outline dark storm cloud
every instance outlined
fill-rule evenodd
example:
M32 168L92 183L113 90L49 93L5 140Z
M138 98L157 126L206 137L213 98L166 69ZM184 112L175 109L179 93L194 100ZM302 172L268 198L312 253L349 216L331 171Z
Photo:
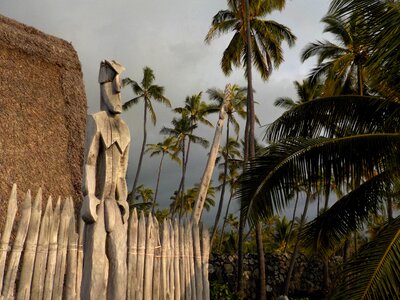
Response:
M76 0L68 1L42 0L33 1L13 0L0 1L0 11L4 15L71 42L77 51L81 62L90 112L98 111L99 91L97 80L99 61L105 58L114 58L128 68L123 75L138 80L142 79L142 68L147 65L155 71L157 84L165 86L166 92L174 107L182 105L186 96L198 93L212 87L222 88L229 82L246 86L242 70L237 70L228 78L222 74L219 63L223 51L229 41L230 36L221 37L206 46L203 41L215 12L226 7L226 0L152 0L80 1ZM300 51L308 43L320 38L322 34L322 25L318 22L326 12L330 1L326 0L293 0L287 2L286 9L281 13L276 13L268 17L287 25L299 38L295 47L291 49L285 48L285 61L268 82L263 82L255 75L255 83L258 116L263 124L273 121L282 112L271 104L279 96L294 96L293 81L303 79L312 66L312 62L302 65L299 58ZM140 104L123 115L132 131L132 141L130 167L128 175L129 187L132 183L142 140L142 115L143 106ZM188 187L199 180L207 160L207 151L194 146L190 164L194 167L188 175ZM177 186L179 179L179 168L167 163L161 188L164 201L163 205L167 207L170 194ZM156 128L149 124L149 134L148 143L157 143L163 139L158 133L162 126L170 126L173 114L155 103L155 109L158 115L158 123ZM158 159L150 159L146 155L141 177L144 184L155 187L154 180ZM213 129L201 129L201 133L207 136L211 140L214 133ZM123 90L123 100L127 100L133 96L129 90Z

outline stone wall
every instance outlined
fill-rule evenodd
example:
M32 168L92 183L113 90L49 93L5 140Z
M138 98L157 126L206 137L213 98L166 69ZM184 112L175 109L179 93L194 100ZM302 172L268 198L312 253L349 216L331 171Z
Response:
M50 36L30 27L0 15L0 154L0 230L3 226L9 194L13 183L17 183L19 192L19 202L23 201L22 193L30 188L35 195L39 187L43 188L44 199L51 195L64 198L71 195L76 203L81 201L81 190L84 135L87 105L80 63L77 55L71 44L58 38Z
M314 258L309 258L301 253L297 258L290 286L290 295L298 297L309 297L309 299L323 299L326 292L323 288L323 263L320 259ZM273 299L280 295L283 288L285 278L290 262L290 254L286 253L279 253L275 254L266 254L267 290L269 294L269 299ZM237 258L235 255L217 254L210 255L209 276L211 285L215 282L226 284L232 292L235 288L235 273L237 262ZM245 295L244 299L258 299L257 294L258 271L257 260L257 255L253 254L246 254L244 258L244 270L243 274ZM330 278L333 282L342 258L335 257L329 261Z

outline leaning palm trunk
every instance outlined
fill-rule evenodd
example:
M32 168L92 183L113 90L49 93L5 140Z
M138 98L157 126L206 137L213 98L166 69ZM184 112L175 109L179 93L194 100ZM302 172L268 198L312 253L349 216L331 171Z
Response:
M228 116L227 124L226 145L226 149L224 165L223 181L222 186L219 205L218 210L216 215L210 242L210 246L211 250L216 234L220 217L222 212L224 196L225 196L225 190L227 178L228 165L229 149L228 145L229 141L229 127L230 117ZM222 230L221 233L223 233Z
M204 171L201 182L198 195L195 203L192 215L192 220L197 224L199 223L206 198L207 193L210 182L215 165L215 162L217 155L220 143L220 139L222 134L222 130L225 119L226 112L225 111L225 104L228 98L232 97L232 88L229 83L225 88L224 99L224 103L221 107L219 114L219 119L218 119L213 141L210 152L206 168Z

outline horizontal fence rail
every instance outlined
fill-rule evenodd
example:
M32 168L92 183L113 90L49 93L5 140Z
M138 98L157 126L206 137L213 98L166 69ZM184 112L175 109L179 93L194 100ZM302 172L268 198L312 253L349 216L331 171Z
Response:
M54 205L50 196L44 209L42 209L42 193L40 189L32 201L30 190L26 194L21 207L17 207L17 188L14 184L9 198L6 222L0 240L0 299L80 299L80 291L82 282L84 249L83 244L84 222L76 219L72 198L67 198L62 202L60 197ZM133 210L129 218L127 246L127 283L126 299L209 299L208 263L209 257L209 235L207 230L188 220L175 220L165 219L161 225L154 216ZM17 211L19 216L16 221Z

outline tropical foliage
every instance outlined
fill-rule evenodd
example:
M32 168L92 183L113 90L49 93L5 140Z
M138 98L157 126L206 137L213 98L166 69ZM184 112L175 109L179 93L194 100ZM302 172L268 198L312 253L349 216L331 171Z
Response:
M317 41L306 46L301 56L303 61L315 56L318 63L305 80L294 82L297 98L280 97L274 103L287 111L265 130L265 141L270 144L256 154L254 136L255 115L251 77L251 66L255 67L263 79L269 79L273 68L283 62L282 41L292 46L296 38L286 26L263 18L277 9L283 9L286 0L227 0L228 8L215 14L206 38L206 43L223 34L234 33L222 56L221 67L227 76L237 67L244 67L248 83L247 87L233 86L233 97L225 105L227 116L226 142L220 147L219 202L213 237L217 241L212 249L228 253L239 252L244 239L246 251L257 251L260 239L269 251L293 251L294 260L298 251L317 253L324 258L339 253L350 243L354 254L343 267L343 275L330 295L335 299L400 299L400 219L392 210L399 204L400 92L400 1L382 0L332 0L329 12L322 21L325 25L325 32L330 33L335 41ZM168 135L164 141L146 145L149 156L160 155L155 191L137 183L147 138L147 112L156 121L152 103L154 99L168 105L163 88L154 84L154 73L146 66L141 84L129 79L123 81L132 87L136 97L126 103L124 110L144 99L144 138L134 185L131 205L157 214L161 221L167 214L183 216L191 212L198 190L197 186L187 189L185 181L191 146L195 142L207 148L209 142L197 134L198 125L212 125L206 116L223 105L223 91L213 88L206 92L216 104L211 106L202 100L202 91L186 98L183 106L172 109L180 116L173 118L171 127L163 127L160 133ZM165 155L181 164L182 172L177 190L171 198L170 209L157 210L161 173ZM246 117L244 153L239 150L238 139L241 135L238 117ZM243 222L246 218L258 228L256 237L252 230L243 240ZM213 187L209 191L205 207L209 210L215 203L215 191ZM294 204L292 221L276 216ZM236 197L241 203L240 220L230 207ZM218 226L222 214L225 195L228 201L221 230ZM316 198L317 216L308 214ZM243 175L239 177L244 162L250 158L255 158L247 164ZM227 293L224 286L215 288L216 294ZM285 294L292 274L288 270L285 286ZM298 207L304 208L300 219L295 218ZM318 205L324 196L325 207ZM367 237L372 241L361 246Z
M262 19L276 9L281 9L285 6L285 1L272 1L258 0L256 1L249 1L249 9L251 37L251 53L254 65L264 80L268 79L274 67L279 66L283 61L283 51L281 45L281 41L286 41L291 47L294 43L296 38L287 27L275 21ZM246 16L243 7L243 1L237 0L227 0L228 9L220 10L213 18L211 26L205 39L207 43L211 42L216 36L230 32L235 32L228 46L225 50L221 62L221 67L224 73L228 75L232 72L233 67L246 67L247 63L246 57L251 54L247 51L246 30Z
M396 95L398 90L398 68L394 71L385 69L385 60L391 61L395 67L399 65L397 49L389 41L388 35L393 39L395 44L399 42L398 29L383 19L383 15L393 21L400 16L399 3L395 1L338 1L332 3L330 22L341 20L350 24L354 21L355 13L363 15L357 18L358 30L358 37L363 45L367 45L365 61L365 74L370 74L365 82L375 91L375 97L352 95L320 98L296 105L275 121L267 130L266 137L271 144L262 155L251 162L242 178L243 187L240 191L243 211L253 223L260 218L265 218L285 208L289 203L296 184L307 186L309 191L328 194L333 180L338 187L344 187L353 182L360 182L359 186L352 184L352 189L313 221L307 224L302 239L317 249L320 254L329 255L355 230L363 228L371 215L378 214L381 208L395 193L394 188L398 180L400 137L398 123L400 106ZM400 275L399 252L400 239L399 239L400 227L398 218L389 222L372 243L364 246L345 267L344 276L334 296L339 299L375 299L398 298L400 293L398 279ZM367 36L376 25L377 18L382 21L372 38ZM376 54L386 52L385 56L378 69ZM334 52L320 53L320 63ZM339 76L341 72L333 68L335 76ZM377 49L377 43L385 47ZM389 59L388 52L394 54ZM383 31L387 36L380 35Z
M147 139L147 113L150 112L150 115L153 125L155 125L157 120L155 111L153 107L152 100L159 102L167 106L167 107L171 107L170 101L164 95L164 87L154 84L155 77L154 73L152 69L148 67L143 67L143 78L141 84L129 78L125 78L122 83L125 85L130 85L136 97L124 103L123 108L124 110L128 110L131 107L136 104L141 100L144 102L143 130L143 140L137 169L132 189L130 195L132 196L129 198L130 202L135 194L137 185L141 169L143 157L145 151L145 147Z

